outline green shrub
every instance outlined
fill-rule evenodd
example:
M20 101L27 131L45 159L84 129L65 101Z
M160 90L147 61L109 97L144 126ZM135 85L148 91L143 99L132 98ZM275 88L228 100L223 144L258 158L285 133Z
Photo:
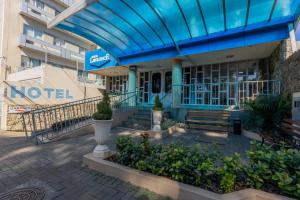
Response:
M153 108L154 111L162 111L163 109L163 105L159 98L158 94L155 98L155 100Z
M166 121L165 119L161 125L162 130L166 130L171 127L174 126L177 122L171 119L166 119Z
M102 93L103 97L102 101L97 104L97 112L94 113L92 117L96 120L111 120L112 118L112 111L110 105L110 100L108 95L106 91L103 91Z
M243 167L240 160L240 155L236 153L231 156L224 157L223 160L223 166L219 167L217 172L218 172L220 183L220 189L224 192L232 192L234 189L235 184L236 186L237 177L241 176L241 174L243 171Z
M244 105L245 111L243 118L243 124L246 129L254 130L261 134L263 138L271 138L275 143L279 141L278 129L284 117L288 115L290 111L291 103L289 99L286 95L280 95L276 96L272 95L262 95L253 100L246 101Z
M300 151L296 149L288 149L283 146L279 148L275 149L269 146L259 144L252 142L251 148L247 153L248 163L242 164L239 154L235 154L224 157L216 150L212 147L204 148L198 144L190 147L179 144L151 144L148 139L148 135L143 135L143 137L134 141L129 137L119 137L117 140L117 152L113 160L119 163L128 166L160 176L168 177L177 181L201 187L215 192L224 193L230 192L248 187L274 192L275 191L293 197L300 198Z
M258 144L253 141L251 150L247 152L250 161L249 165L245 167L245 171L247 179L248 186L259 189L269 190L270 188L274 188L280 191L285 194L299 198L300 198L300 151L296 149L288 149L282 146L278 149L274 149L268 146Z

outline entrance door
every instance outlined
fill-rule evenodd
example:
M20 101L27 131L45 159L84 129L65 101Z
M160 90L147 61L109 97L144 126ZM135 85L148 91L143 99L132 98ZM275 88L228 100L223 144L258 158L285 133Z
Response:
M150 96L149 92L150 84L150 72L141 72L140 75L140 79L139 84L140 82L139 89L139 102L142 103L148 103L149 101Z
M152 76L152 93L155 94L160 94L161 92L161 73L157 72L158 73L153 73Z

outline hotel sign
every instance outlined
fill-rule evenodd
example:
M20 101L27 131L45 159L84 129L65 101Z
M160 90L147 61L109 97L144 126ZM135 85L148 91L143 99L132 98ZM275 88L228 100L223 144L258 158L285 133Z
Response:
M85 71L91 71L103 68L110 67L118 65L117 64L116 60L109 54L103 50L102 49L99 49L95 50L86 52L85 59Z

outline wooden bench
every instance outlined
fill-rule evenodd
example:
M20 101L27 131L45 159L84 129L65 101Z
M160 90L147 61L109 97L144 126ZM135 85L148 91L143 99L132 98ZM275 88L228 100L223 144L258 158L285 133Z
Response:
M229 119L231 114L227 111L220 111L200 110L189 110L186 115L185 120L186 125L190 128L203 130L207 130L221 132L229 132L230 124Z
M290 119L285 119L281 124L280 130L280 134L283 136L285 141L290 143L290 144L299 148L300 146L300 121L294 121Z

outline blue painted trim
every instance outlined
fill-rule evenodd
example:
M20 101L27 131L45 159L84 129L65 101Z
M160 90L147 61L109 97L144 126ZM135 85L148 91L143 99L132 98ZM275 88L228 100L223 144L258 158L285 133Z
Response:
M270 22L266 22L249 25L246 27L237 28L228 30L226 32L222 32L211 34L204 36L192 39L180 41L178 44L180 50L179 55L177 50L171 45L167 45L163 47L154 48L148 51L143 51L138 53L120 57L120 64L124 65L142 62L157 60L172 58L179 56L184 56L193 54L204 53L235 48L277 41L288 38L289 36L288 29L287 27L289 23L294 21L294 16L287 16L289 17L282 18L275 20L271 20Z

